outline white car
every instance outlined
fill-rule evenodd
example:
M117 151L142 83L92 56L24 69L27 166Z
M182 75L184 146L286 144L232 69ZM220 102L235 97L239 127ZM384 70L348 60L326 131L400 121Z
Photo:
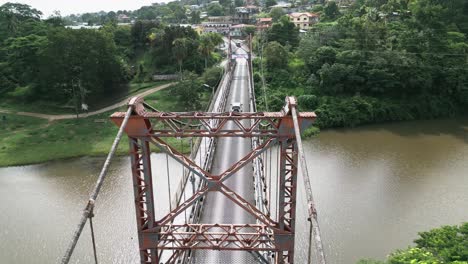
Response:
M231 103L231 111L234 112L242 112L242 106L244 105L239 102L233 102L235 103Z

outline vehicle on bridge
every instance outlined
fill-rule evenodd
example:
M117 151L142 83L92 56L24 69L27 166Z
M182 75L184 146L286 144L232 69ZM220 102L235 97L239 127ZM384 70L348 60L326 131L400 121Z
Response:
M233 102L231 105L231 111L234 112L242 112L242 108L243 104L239 102Z

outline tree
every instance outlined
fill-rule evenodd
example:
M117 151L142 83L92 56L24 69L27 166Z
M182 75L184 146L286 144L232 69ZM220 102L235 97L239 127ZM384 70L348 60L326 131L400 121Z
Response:
M56 11L52 14L54 15L49 16L45 21L46 23L51 25L55 27L61 27L65 26L65 23L59 11Z
M324 14L326 18L330 20L334 20L338 18L340 15L339 8L335 1L328 1L324 8Z
M269 15L270 13L271 19L272 17L273 22L278 22L281 17L285 14L283 8L279 7L275 7L271 9Z
M458 226L445 226L425 232L421 232L417 235L421 236L414 241L419 248L423 248L447 262L454 261L468 261L468 222Z
M204 56L205 60L205 70L208 66L208 59L213 51L215 47L215 45L212 40L211 36L209 34L205 34L201 36L200 41L199 49L200 53Z
M133 42L135 48L139 48L143 47L147 42L148 44L148 37L152 29L157 28L158 28L159 24L155 22L151 21L143 20L137 20L132 26L131 30L131 34Z
M277 5L277 4L276 0L266 0L265 5L267 6L265 7L270 7L276 5Z
M319 103L319 100L317 96L313 95L302 95L298 97L298 105L303 109L310 110L314 110L318 107Z
M459 226L445 226L428 231L419 233L420 238L415 240L417 247L410 247L404 250L398 250L390 254L386 262L382 262L370 260L362 260L357 263L362 264L372 264L376 263L387 264L405 264L409 263L424 264L441 264L445 263L464 264L468 262L468 221Z
M297 27L295 27L294 23L290 22L288 17L283 16L278 23L274 23L268 31L268 41L274 41L278 42L283 46L287 45L291 45L293 47L297 47L299 43L299 31Z
M220 67L212 67L207 69L206 69L202 76L202 79L204 83L210 85L208 86L214 87L217 85L221 78L223 73L223 69Z
M396 264L417 263L437 264L441 264L443 263L430 252L427 251L423 249L417 248L410 248L406 250L399 250L389 256L388 264Z
M265 49L264 52L267 68L271 70L276 69L283 69L287 67L288 61L288 53L286 49L279 43L274 41L269 43L268 44Z
M252 35L252 36L254 35L256 31L256 27L254 26L249 26L251 25L244 27L243 30L243 34L247 36Z
M201 19L200 15L201 15L200 11L195 10L191 12L190 17L190 23L195 24L199 24L201 23Z
M176 1L172 2L168 2L167 6L172 12L173 19L168 22L175 23L182 23L186 22L187 18L185 8L180 2Z
M13 3L8 2L0 7L0 14L4 15L8 15L15 16L18 20L22 20L31 19L38 20L42 17L42 12L38 10L33 8L30 6L25 4Z
M220 4L216 3L212 3L208 5L207 10L207 14L210 16L222 16L224 12L223 9L223 8Z
M37 80L41 77L37 74L40 68L40 62L39 55L48 43L47 38L43 36L29 35L25 37L10 38L5 42L6 60L8 68L9 77L5 77L13 81L16 87L24 87L23 92L19 93L19 97L24 97L16 99L29 99L36 95Z
M57 102L68 102L69 96L75 94L73 91L78 85L80 89L88 90L92 101L96 102L101 98L117 91L126 80L123 71L123 66L117 55L117 51L111 35L99 31L84 29L77 30L58 28L49 32L48 39L48 44L41 53L39 57L40 64L37 70L41 76L35 82L40 84L40 92L42 98L51 100L52 99ZM61 57L56 55L61 53Z
M235 0L235 7L240 7L244 5L244 0Z
M35 22L39 22L39 21L43 13L35 9L28 5L16 3L6 3L0 7L0 41L8 38L17 36L19 29L20 25L25 23L29 21Z
M215 46L217 46L223 43L224 42L223 38L220 34L212 32L208 33L204 35L207 35L210 40L213 44Z
M189 72L185 72L182 77L181 81L176 85L172 88L175 95L178 96L180 100L184 105L186 110L197 110L200 106L200 92L201 84L197 78L197 75Z
M188 49L187 51L188 46L187 42L189 41L185 38L179 38L175 40L174 39L172 51L179 65L179 73L182 74L182 64L183 60L187 57Z

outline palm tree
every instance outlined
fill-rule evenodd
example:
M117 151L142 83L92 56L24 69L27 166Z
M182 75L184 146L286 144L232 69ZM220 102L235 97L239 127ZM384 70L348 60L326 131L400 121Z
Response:
M212 41L212 39L209 34L204 34L206 35L202 35L200 39L199 51L202 53L205 58L205 69L207 68L208 64L208 59L215 47L215 46Z
M172 50L175 57L179 65L179 72L182 77L182 66L183 60L187 57L188 49L188 40L185 38L178 38L173 41L173 46Z

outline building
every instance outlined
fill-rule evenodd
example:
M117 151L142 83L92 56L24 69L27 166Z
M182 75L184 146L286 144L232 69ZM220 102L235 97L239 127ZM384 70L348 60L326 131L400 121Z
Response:
M232 18L233 24L246 24L250 23L250 15L249 11L245 8L243 7L237 7L234 15Z
M119 14L117 18L118 22L123 23L129 23L131 22L131 18L128 16L124 14Z
M292 4L288 2L279 2L275 5L270 7L271 9L274 8L282 8L285 13L289 13L290 9L292 8Z
M239 38L243 36L244 34L244 30L246 26L249 26L245 24L238 24L240 25L235 25L231 27L230 36L234 38Z
M319 15L314 13L304 12L300 13L292 13L288 15L290 19L290 21L294 23L296 27L297 27L302 30L307 30L314 24L319 22Z
M258 18L257 21L256 26L258 31L263 31L271 27L272 25L272 18Z
M202 28L203 33L218 33L224 35L228 35L229 33L229 28L230 28L232 24L232 20L231 16L211 16L207 18L208 22L202 22L201 26Z
M209 24L210 23L223 23L232 24L232 17L230 16L211 16L207 18Z

